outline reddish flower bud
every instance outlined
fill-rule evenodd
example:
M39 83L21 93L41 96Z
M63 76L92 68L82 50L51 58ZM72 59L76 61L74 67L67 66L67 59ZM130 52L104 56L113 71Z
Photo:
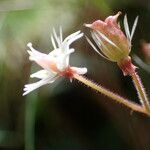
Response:
M114 62L117 62L117 64L123 64L124 61L122 60L129 60L129 57L128 57L131 50L131 42L136 26L138 19L138 17L136 18L132 28L132 30L130 34L127 18L125 14L124 20L124 24L126 35L124 34L119 25L117 22L117 20L121 12L118 12L116 15L107 17L104 21L99 20L95 21L91 24L85 24L85 26L90 28L92 29L91 34L93 39L101 51L101 54L88 38L87 39L88 41L94 49L97 52L102 56L107 59ZM129 74L124 70L123 69L124 74ZM136 69L131 69L134 70ZM131 64L130 66L132 66ZM128 70L127 68L126 70Z

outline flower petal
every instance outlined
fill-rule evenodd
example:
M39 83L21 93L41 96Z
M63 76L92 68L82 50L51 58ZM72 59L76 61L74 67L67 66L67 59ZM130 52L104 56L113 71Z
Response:
M82 75L87 73L87 68L83 67L83 68L76 67L72 67L70 68L78 74L81 74Z
M83 37L83 35L85 34L81 33L72 38L68 40L67 44L69 45L78 39L82 37Z
M25 88L23 89L24 91L23 96L24 96L36 89L46 84L52 83L59 77L57 76L53 77L49 76L49 77L43 79L35 83L25 85Z
M32 51L28 51L30 55L37 56L35 55L40 56L38 55L43 56L47 55L36 50L32 47L32 43L28 43L27 45L30 49Z
M78 31L74 33L73 33L65 38L63 42L65 42L73 38L81 32L80 30Z
M28 43L28 47L32 50L30 51L28 50L29 55L30 55L29 59L36 62L38 64L43 68L49 71L52 71L51 67L55 62L56 59L55 59L54 55L58 53L57 51L58 51L57 49L53 51L50 53L52 55L47 54L49 55L39 52L33 48L31 43Z
M79 33L82 31L78 31L74 33L65 38L61 46L62 53L63 52L64 52L68 51L69 47L69 45L75 41L76 40L82 37L83 35L83 33Z
M41 71L37 71L37 72L30 75L31 78L36 78L43 79L49 77L47 76L52 76L52 77L56 75L57 74L46 70L39 70Z
M74 52L76 50L72 48L71 49L70 48L66 54L61 54L63 55L59 58L61 59L58 59L57 68L62 71L69 66L69 62L70 54Z

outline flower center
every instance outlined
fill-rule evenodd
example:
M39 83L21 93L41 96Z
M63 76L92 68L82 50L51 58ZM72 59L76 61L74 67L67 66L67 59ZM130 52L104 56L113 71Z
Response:
M76 72L72 69L69 67L65 69L65 70L59 73L61 74L59 75L64 76L68 78L73 78L73 76Z

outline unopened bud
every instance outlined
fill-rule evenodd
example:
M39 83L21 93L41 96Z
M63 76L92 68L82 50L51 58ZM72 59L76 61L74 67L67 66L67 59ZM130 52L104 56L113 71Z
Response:
M125 14L124 21L124 26L126 35L124 34L119 25L117 21L118 17L120 16L121 12L118 12L116 15L107 17L105 20L106 21L98 20L95 21L91 24L85 24L85 26L91 29L92 29L91 34L93 39L101 51L102 52L99 52L92 42L87 38L88 41L94 49L97 52L102 56L107 59L114 62L118 62L117 63L122 70L125 76L126 75L132 73L134 70L135 72L135 67L136 66L132 65L131 60L129 56L131 49L131 41L137 24L138 18L137 16L135 20L132 29L132 30L130 33L126 15Z

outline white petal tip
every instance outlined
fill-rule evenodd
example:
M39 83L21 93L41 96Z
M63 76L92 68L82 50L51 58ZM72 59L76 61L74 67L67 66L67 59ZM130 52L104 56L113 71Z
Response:
M76 49L72 48L68 50L68 55L75 52L75 50Z
M29 50L27 50L28 54L31 55L32 55L32 52Z
M75 33L79 34L81 31L82 30L79 30L76 32Z
M23 91L25 92L21 95L23 96L27 95L29 92L26 87L25 89L24 87Z
M29 85L27 84L25 85L23 86L26 87Z
M35 77L33 73L32 75L31 73L30 78L34 78Z
M25 91L22 95L23 96L27 95Z
M70 67L78 74L81 74L82 75L87 73L87 68L83 67L85 68L74 67Z
M32 91L24 90L24 94L23 92L22 96L25 96L31 92Z
M86 69L88 68L82 68L82 70L81 74L86 74L88 70Z
M80 33L80 37L82 37L84 34L85 33Z
M91 28L92 26L92 24L82 24L86 27Z
M30 41L27 45L27 47L30 47L28 48L32 47L32 43Z

